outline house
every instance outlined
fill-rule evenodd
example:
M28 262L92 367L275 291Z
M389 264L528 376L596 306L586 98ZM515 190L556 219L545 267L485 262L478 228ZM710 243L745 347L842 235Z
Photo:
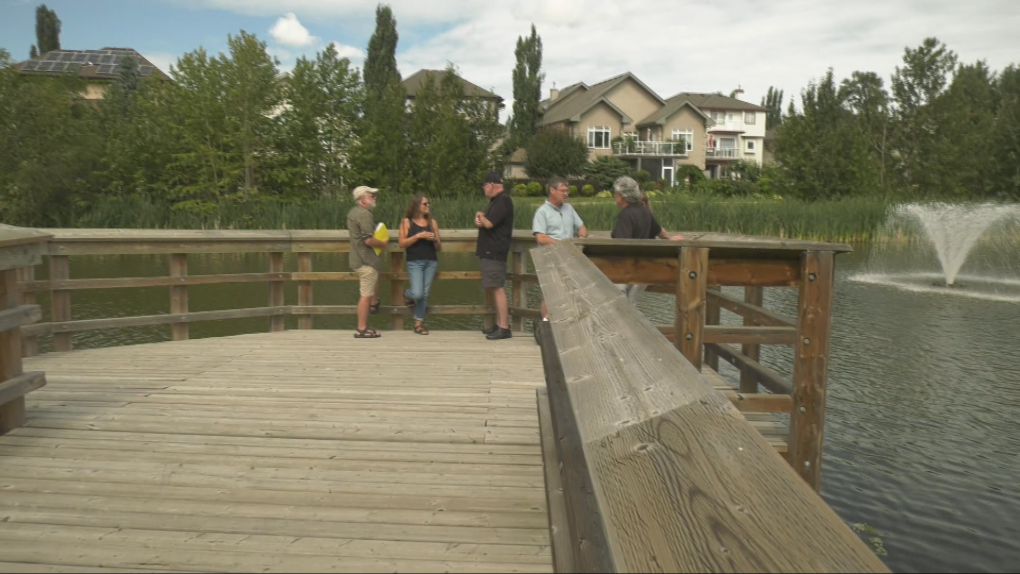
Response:
M623 159L634 169L647 171L653 179L661 179L673 185L678 168L692 164L712 178L724 175L726 167L744 159L762 162L766 108L719 94L679 93L665 100L633 74L628 72L590 86L582 82L561 89L550 89L550 97L540 103L540 117L536 124L537 129L564 129L587 143L590 151L589 159L610 155ZM507 174L520 174L523 169L516 152L507 164Z
M430 77L436 85L442 82L448 72L447 70L430 70L422 69L403 80L403 85L405 89L408 109L412 106L419 90ZM505 106L503 98L492 92L484 89L460 77L455 75L462 85L464 93L467 97L489 101L494 111L498 114Z
M170 81L170 77L134 49L105 47L100 50L52 50L32 59L15 64L14 68L27 76L55 76L63 74L72 74L85 81L86 85L81 97L86 100L98 100L102 99L109 85L118 78L123 60L128 57L133 57L137 60L140 77L147 77L154 74L164 81Z

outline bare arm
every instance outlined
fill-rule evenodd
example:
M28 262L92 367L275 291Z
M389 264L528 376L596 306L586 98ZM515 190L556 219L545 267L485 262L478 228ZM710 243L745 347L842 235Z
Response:
M537 243L541 246L550 245L557 243L559 241L543 233L535 233Z
M402 220L399 231L398 244L401 248L405 249L416 243L419 237L416 235L412 237L408 237L409 225L409 220L406 218Z
M579 230L578 232L579 238L583 238L581 239L587 238L588 234L588 230L587 230L586 226L582 225Z
M432 226L434 237L433 241L436 251L441 251L441 239L440 235L437 221L433 219L432 222Z

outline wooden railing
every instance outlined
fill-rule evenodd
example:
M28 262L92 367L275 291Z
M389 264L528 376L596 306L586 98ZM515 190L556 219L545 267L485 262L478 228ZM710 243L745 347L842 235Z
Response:
M589 572L833 572L887 572L881 561L781 458L723 396L701 374L687 352L681 354L574 244L567 242L532 252L551 320L539 325L551 423L543 426L543 434L551 431L556 458L547 466L561 471L550 483L562 485L562 495L550 493L556 571ZM704 310L707 254L698 247L683 247L678 266L682 273L678 296L677 332L694 335L684 341L699 341L699 309ZM748 335L745 328L735 337L752 343L781 336L788 342L789 333ZM807 255L803 271L818 276L825 272ZM808 289L802 311L816 303ZM679 345L690 353L692 342Z
M574 241L611 282L647 284L649 291L673 294L676 301L675 324L657 326L697 369L704 363L718 371L720 357L740 371L740 386L725 395L745 413L790 413L790 428L784 449L791 465L816 490L820 484L834 253L848 251L850 246L711 233L687 233L684 242L612 240L605 233L593 233L589 239ZM315 305L315 284L325 281L357 282L357 274L347 270L313 270L312 254L348 252L349 245L346 231L254 231L73 230L55 229L49 242L49 280L36 280L32 264L22 269L22 302L33 305L37 292L50 292L50 321L23 327L25 355L38 353L37 336L51 334L53 351L71 351L74 334L91 330L168 324L171 340L187 340L192 322L267 317L269 331L283 331L286 316L296 316L298 329L313 329L315 316L356 314L356 305ZM168 287L168 314L74 319L71 296L78 291L128 287ZM71 260L82 255L169 255L167 275L155 277L71 278ZM268 285L266 306L194 312L189 310L189 286L262 283ZM528 307L527 290L538 278L528 271L528 253L536 244L528 231L517 231L511 253L511 327L523 332L526 319L538 317L538 310ZM189 273L189 256L215 253L268 253L268 263L265 272L198 275ZM409 311L403 304L404 254L393 242L388 257L391 270L384 273L382 314L388 314L392 329L403 329ZM795 320L763 307L764 289L799 289L799 314ZM794 346L792 379L761 362L762 345ZM443 250L448 253L471 253L475 250L476 230L444 230ZM494 313L489 301L482 305L433 305L428 313L438 315L482 315L490 326ZM438 281L479 281L479 271L439 271ZM742 317L742 325L721 325L722 310ZM289 281L297 284L297 301L285 301L285 286ZM721 292L720 287L743 287L743 300ZM285 255L296 254L296 271L284 270Z
M0 225L0 436L24 424L26 415L24 395L45 385L45 375L41 372L22 372L22 328L40 319L41 315L39 305L21 303L19 296L18 279L19 269L29 268L41 262L47 246L48 235L29 230Z

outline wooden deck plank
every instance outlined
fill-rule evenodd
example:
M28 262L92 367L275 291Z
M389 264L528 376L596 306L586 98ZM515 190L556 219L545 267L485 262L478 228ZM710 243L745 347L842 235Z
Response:
M305 330L49 354L26 360L26 368L45 371L50 384L28 398L28 424L0 440L0 570L138 569L232 571L475 571L550 572L552 565L535 389L545 384L539 351L528 337L494 343L475 333L435 332L426 339L407 332L385 332L382 341L358 341L333 331Z

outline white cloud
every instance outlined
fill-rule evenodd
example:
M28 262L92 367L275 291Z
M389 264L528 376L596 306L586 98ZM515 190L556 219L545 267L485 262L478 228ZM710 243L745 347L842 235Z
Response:
M476 0L433 0L433 2L423 2L419 0L389 0L385 3L391 7L399 25L427 22L431 23L462 19L474 14L484 13L488 8L487 3ZM306 17L356 17L363 16L373 18L378 2L361 0L290 0L285 3L288 10ZM164 1L197 9L214 8L252 16L273 16L279 13L281 2L277 0L164 0Z
M178 56L170 53L162 52L147 52L142 54L145 58L156 66L160 70L166 74L170 74L171 65L176 66Z
M332 42L332 45L340 58L347 58L353 61L361 61L365 59L366 55L364 51L356 47L336 42Z
M317 38L312 36L309 32L300 22L295 13L291 12L280 18L269 31L270 34L277 42L286 46L297 47L309 46L317 42Z

